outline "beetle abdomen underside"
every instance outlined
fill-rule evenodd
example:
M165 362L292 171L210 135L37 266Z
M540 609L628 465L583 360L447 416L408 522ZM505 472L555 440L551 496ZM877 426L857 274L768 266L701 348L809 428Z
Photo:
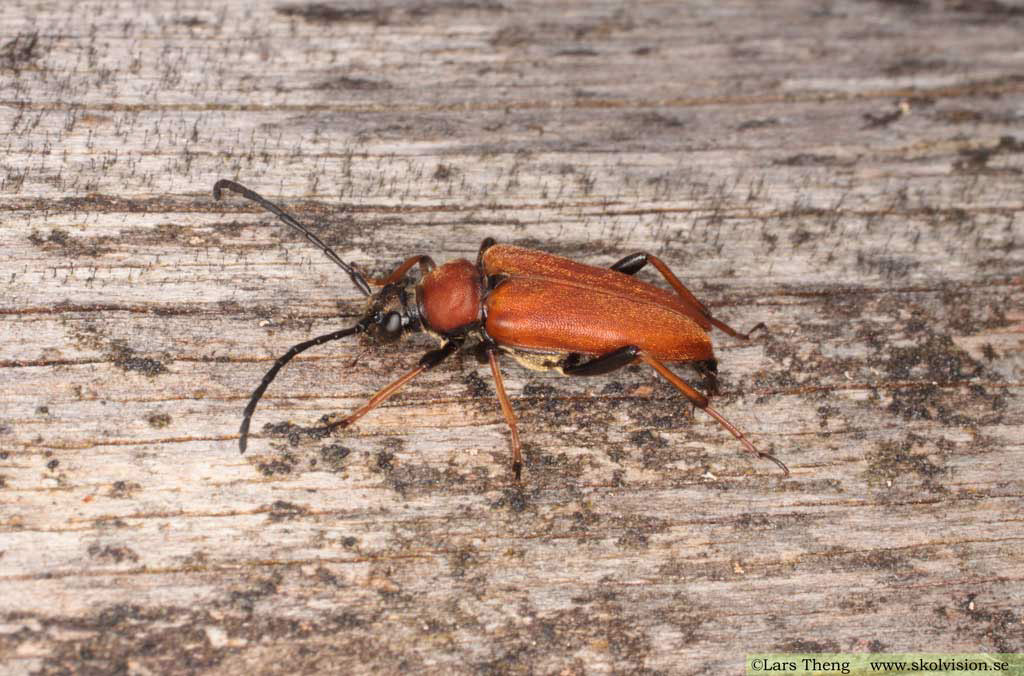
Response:
M518 348L559 353L574 352L595 356L602 355L626 346L634 345L665 361L688 361L712 359L713 355L710 337L695 321L673 308L656 303L562 280L543 277L517 276L504 281L485 298L486 318L485 329L490 338L500 344Z

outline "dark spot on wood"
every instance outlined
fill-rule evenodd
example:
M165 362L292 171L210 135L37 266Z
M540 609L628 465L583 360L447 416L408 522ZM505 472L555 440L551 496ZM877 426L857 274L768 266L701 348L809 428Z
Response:
M141 485L135 482L119 480L113 483L107 494L109 497L117 499L126 499L131 497L137 491L141 489Z
M386 474L385 484L404 498L432 494L450 484L445 480L448 475L445 469L424 463L402 463L394 466L392 454L384 463L388 465L387 470L378 463L378 467Z
M158 429L164 428L169 426L172 420L171 416L166 413L154 413L149 415L146 419L149 425Z
M973 379L981 374L984 367L956 345L949 335L926 335L915 345L904 347L897 346L889 348L887 356L883 363L889 377L893 380L907 380L912 378L936 383L963 382Z
M792 653L837 653L841 652L841 643L836 641L822 640L811 640L800 638L785 639L776 645L775 650L779 652Z
M120 340L113 340L110 347L110 356L115 366L127 372L138 372L150 377L154 377L168 372L167 367L159 360L149 357L139 356L135 350Z
M423 19L436 14L446 13L451 14L480 12L501 13L509 10L503 3L492 0L431 0L431 1L412 5L406 10L409 16L418 19Z
M688 125L685 121L677 117L668 115L654 111L647 111L640 113L627 115L626 120L646 128L659 127L670 129L682 129Z
M859 269L869 273L876 274L889 281L903 279L919 268L920 262L908 256L893 256L880 251L870 251L858 250L856 256L856 263Z
M392 10L388 8L361 9L339 7L323 3L309 3L305 4L293 4L276 7L274 11L284 16L299 18L308 22L324 24L337 23L373 23L379 25L386 25L389 21Z
M491 386L476 370L466 372L462 378L467 388L467 395L475 400L483 402L486 406L493 408L496 397L496 392Z
M264 598L277 594L282 581L281 575L275 574L267 577L258 577L244 582L246 588L232 590L228 596L228 605L247 613L252 613L255 607L256 602Z
M260 473L267 477L271 477L277 475L286 475L291 473L299 463L298 457L290 452L286 451L267 461L262 461L257 463L257 468Z
M874 484L891 482L911 475L929 482L945 474L948 470L932 461L928 454L915 450L915 446L920 446L922 440L916 436L907 434L902 440L885 440L877 443L874 450L867 456L868 466L867 473L869 482Z
M344 580L330 571L330 570L323 566L318 566L315 572L315 576L318 583L325 586L341 589L349 586Z
M308 509L290 502L279 500L272 503L268 509L268 522L278 522L296 519L309 513Z
M647 534L636 530L627 530L617 538L615 544L619 547L629 549L645 549L649 546L649 542Z
M908 57L883 68L881 72L890 77L899 77L944 69L950 65L946 60L940 59L925 59L913 57Z
M980 626L972 627L971 634L980 634L979 638L985 639L983 644L990 644L994 646L997 653L1011 653L1020 650L1020 627L1023 619L1011 609L988 609L983 604L991 601L987 598L980 602L975 594L970 594L965 607L966 613L972 623Z
M988 147L964 148L958 151L960 159L953 161L953 171L961 173L980 173L990 171L988 164L993 157L1003 154L1024 152L1024 142L1018 141L1014 136L1002 136L996 144ZM1020 174L1021 170L1014 167L1010 167L998 170L1005 172Z
M580 47L572 48L555 51L554 56L582 57L595 57L599 55L597 51L590 48Z
M466 577L467 571L480 565L479 554L477 549L471 545L464 545L451 552L447 557L450 576L457 579Z
M502 509L507 509L515 513L524 513L531 504L530 496L525 486L519 483L506 486L503 490L500 498L491 504L491 508ZM524 470L524 475L531 470L528 465Z
M629 436L629 442L633 446L642 450L642 466L646 469L660 469L664 468L677 458L674 450L665 451L670 448L669 443L660 436L654 434L650 429L643 429L632 432Z
M793 249L799 248L800 246L813 238L813 234L809 230L799 227L790 234L790 243Z
M77 259L83 257L98 257L114 250L113 238L106 236L102 236L91 238L76 238L66 231L61 229L52 229L46 237L35 230L27 237L32 244L45 251L52 252L69 259Z
M385 81L343 76L334 78L322 81L314 85L312 89L321 90L376 91L390 89L394 86Z
M819 165L829 166L841 163L839 159L832 155L804 153L792 155L785 158L773 161L773 164L783 166L810 166Z
M589 532L591 528L601 523L602 517L591 509L585 507L578 510L571 515L571 519L570 532L577 534L585 534Z
M605 452L606 455L613 463L620 464L630 456L623 447L618 445L607 445Z
M172 22L173 24L183 26L189 28L195 28L206 25L208 23L203 19L196 16L185 16L183 17L175 18Z
M352 450L340 444L333 444L328 446L322 447L319 451L320 459L323 461L330 471L337 472L342 471L345 467L344 459L351 453Z
M757 118L741 122L737 127L737 131L747 131L751 130L777 126L781 124L777 118Z
M432 176L435 181L448 181L453 177L454 171L451 166L442 163L438 163Z
M948 109L936 111L932 114L936 120L950 124L975 124L983 121L986 117L984 113L980 111L960 108Z
M309 427L297 425L287 421L279 423L265 423L261 432L269 437L286 439L290 447L297 447L303 437L313 440L320 440L329 436L331 432L324 426L332 421L329 413L320 419L320 425Z
M380 451L376 456L376 467L379 471L386 472L391 472L394 468L394 460L395 456L393 453L386 451Z
M518 26L508 26L497 31L490 39L490 44L495 47L516 47L524 45L533 40L533 33L525 27L516 25Z
M39 58L41 54L39 35L38 31L29 33L20 33L0 47L0 70L10 70L18 74L20 70Z
M90 557L101 560L109 561L120 564L125 561L135 563L140 560L139 555L130 548L125 546L111 545L102 546L98 544L91 544L87 550Z
M611 597L595 600L587 605L557 610L542 610L529 608L530 623L520 622L494 630L504 638L497 658L471 664L472 673L492 675L503 674L532 673L539 660L552 655L572 655L590 646L601 645L607 653L612 673L648 673L646 661L654 647L653 640L644 627L650 626L636 614L634 600ZM663 613L674 616L669 599L657 610L659 617Z
M191 672L206 671L220 663L225 652L213 650L206 639L204 627L214 622L208 613L174 607L144 608L132 605L116 605L101 609L96 615L87 617L44 617L45 630L75 637L54 641L54 651L46 656L40 669L44 673L109 674L127 674L132 670L129 665L143 658L151 665L162 665L162 671L181 670Z
M1007 18L1024 16L1024 7L1014 4L1010 4L996 0L963 0L950 5L949 10L956 12L974 15L992 21L997 21Z

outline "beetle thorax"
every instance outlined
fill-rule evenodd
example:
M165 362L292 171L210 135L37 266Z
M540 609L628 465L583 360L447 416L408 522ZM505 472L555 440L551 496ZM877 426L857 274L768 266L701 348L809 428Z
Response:
M422 319L429 330L444 335L460 330L481 320L481 282L479 273L475 265L464 259L458 259L444 264L429 272L423 279L418 291L418 299Z

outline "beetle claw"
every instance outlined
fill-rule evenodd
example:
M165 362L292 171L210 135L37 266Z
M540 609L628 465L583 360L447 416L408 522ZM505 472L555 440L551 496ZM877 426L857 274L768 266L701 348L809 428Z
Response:
M780 460L773 455L765 452L758 451L757 453L759 457L770 461L774 463L784 472L784 476L789 477L790 475L790 471L786 465Z

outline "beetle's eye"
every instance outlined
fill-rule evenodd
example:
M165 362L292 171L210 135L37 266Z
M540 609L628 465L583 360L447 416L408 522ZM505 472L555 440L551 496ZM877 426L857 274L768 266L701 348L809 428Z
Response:
M391 338L397 337L402 327L401 315L396 312L390 312L385 315L380 324L383 334L388 337Z

